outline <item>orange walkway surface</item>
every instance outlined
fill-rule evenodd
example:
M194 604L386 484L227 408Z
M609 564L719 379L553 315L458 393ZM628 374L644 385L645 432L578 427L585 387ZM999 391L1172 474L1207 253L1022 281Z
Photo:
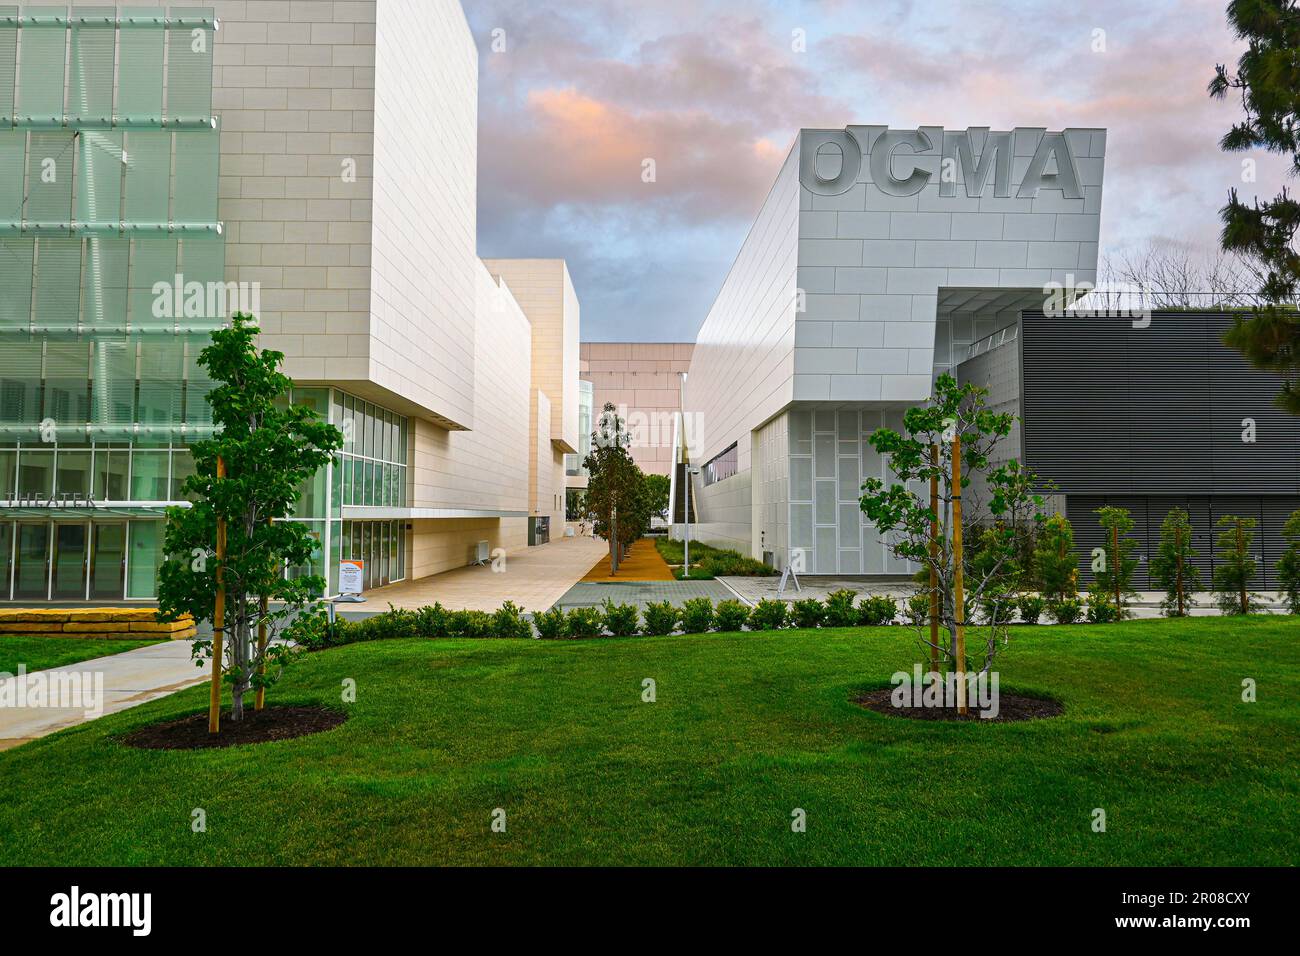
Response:
M581 580L588 582L668 581L674 579L670 568L659 553L652 540L644 537L634 542L628 556L621 561L617 575L610 576L610 560L607 552Z

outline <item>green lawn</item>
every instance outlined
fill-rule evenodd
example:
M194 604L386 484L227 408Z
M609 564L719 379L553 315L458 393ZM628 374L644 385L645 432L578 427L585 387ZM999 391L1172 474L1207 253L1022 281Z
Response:
M12 636L0 634L0 673L14 674L19 664L23 665L28 673L116 654L161 642L157 639L135 640L102 640L75 638Z
M1021 724L934 724L868 713L849 699L918 659L909 630L901 627L565 642L408 640L354 645L312 655L272 692L272 701L338 703L342 681L355 678L358 696L346 725L319 736L221 752L147 752L123 748L113 738L140 725L204 708L202 686L0 754L0 862L8 864L952 864L1290 865L1300 858L1300 667L1294 648L1300 622L1293 618L1135 622L1103 626L1017 628L1001 665L1002 689L1050 693L1065 703L1061 718ZM1241 681L1258 682L1258 703L1241 702ZM807 811L807 833L791 833L792 809ZM657 703L642 703L642 679L657 681ZM191 833L193 809L206 810L207 833ZM1092 832L1092 810L1106 810L1107 832ZM492 833L491 814L505 808L507 832Z

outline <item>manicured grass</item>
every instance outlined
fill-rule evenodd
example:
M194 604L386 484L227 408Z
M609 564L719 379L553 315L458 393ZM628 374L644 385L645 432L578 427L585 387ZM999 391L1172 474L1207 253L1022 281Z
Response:
M100 657L108 656L161 642L157 640L108 640L17 636L1 635L0 640L0 673L14 674L20 663L30 672L71 664Z
M353 645L311 655L271 695L272 702L344 705L352 718L336 730L300 740L206 752L146 752L123 748L114 739L134 727L204 708L203 686L1 753L0 825L0 862L8 864L952 864L1291 865L1300 855L1300 663L1294 651L1300 620L1276 617L1242 620L1200 619L1017 629L1001 663L1002 690L1054 695L1066 706L1059 718L1016 724L947 724L906 720L864 711L850 699L919 659L911 630L901 627L551 642L402 640ZM342 682L356 679L356 703L339 704ZM1257 681L1258 703L1241 701L1242 679ZM791 832L793 809L807 811L807 833ZM493 809L506 810L506 833L491 832ZM195 808L206 811L207 833L190 831ZM1106 810L1106 833L1092 832L1093 808ZM656 681L657 703L642 702L644 679Z

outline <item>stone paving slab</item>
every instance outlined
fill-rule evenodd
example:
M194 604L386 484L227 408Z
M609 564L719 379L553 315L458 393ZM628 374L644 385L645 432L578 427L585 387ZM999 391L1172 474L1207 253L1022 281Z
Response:
M588 572L607 551L607 545L600 539L577 536L570 538L561 538L544 545L511 550L497 566L470 566L365 592L365 604L338 604L340 612L346 611L348 617L365 616L369 613L386 611L390 602L395 608L416 609L439 602L447 609L494 611L509 599L526 611L535 612L547 610Z

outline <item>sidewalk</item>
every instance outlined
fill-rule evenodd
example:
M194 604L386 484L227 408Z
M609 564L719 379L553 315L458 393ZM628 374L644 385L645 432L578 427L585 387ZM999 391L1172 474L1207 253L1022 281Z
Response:
M114 713L162 697L206 680L209 672L195 665L190 656L191 641L177 640L153 645L118 654L33 673L44 675L50 687L56 687L62 679L77 677L76 686L92 687L102 677L102 713L88 714L85 706L61 707L0 707L0 750L8 749L29 741L110 713ZM18 679L14 677L0 682L0 699L4 699L4 692Z
M439 602L447 609L494 611L509 599L527 612L546 611L584 576L608 549L602 540L588 537L562 538L544 545L521 548L508 552L498 570L491 566L464 567L411 581L396 584L366 592L364 604L338 605L348 618L386 611L390 603L396 608L416 609Z

